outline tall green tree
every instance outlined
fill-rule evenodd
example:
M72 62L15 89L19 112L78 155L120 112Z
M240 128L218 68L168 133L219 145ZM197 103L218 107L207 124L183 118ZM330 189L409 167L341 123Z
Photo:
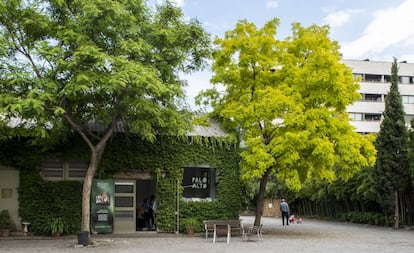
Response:
M385 109L383 113L383 118L379 132L375 144L378 151L375 171L375 175L378 188L379 199L385 210L389 207L394 211L394 228L398 228L400 223L399 197L402 192L407 189L410 179L408 156L408 131L406 126L404 109L401 96L399 92L398 85L399 80L397 60L394 58L391 69L391 85L390 90L386 98Z
M6 0L0 2L0 113L2 122L12 123L15 129L29 129L24 134L41 138L59 139L67 130L79 134L90 148L90 163L84 180L82 206L82 230L89 231L90 216L89 212L91 183L97 170L107 142L117 128L127 132L133 132L148 140L154 140L157 134L185 134L189 126L189 115L183 103L184 93L182 88L186 83L178 77L180 71L188 73L203 67L205 60L210 54L210 37L202 28L198 21L185 19L181 10L168 1L154 9L150 9L144 0L69 0Z
M245 20L238 22L235 28L227 32L223 38L215 38L215 45L212 82L218 86L203 92L198 98L198 103L210 103L217 117L221 117L223 121L240 129L246 148L242 155L241 165L243 177L247 179L255 179L259 181L259 193L257 199L255 225L260 224L264 193L270 176L275 175L293 189L299 189L302 183L311 178L318 178L333 182L337 177L349 178L353 172L363 166L372 166L375 161L375 149L371 141L356 133L349 123L349 117L345 110L347 106L358 98L358 84L354 81L351 71L341 61L338 44L328 38L329 28L325 26L320 27L315 25L306 28L297 23L292 25L292 36L282 40L275 38L279 21L276 17L259 29L253 24ZM224 87L224 92L219 91Z

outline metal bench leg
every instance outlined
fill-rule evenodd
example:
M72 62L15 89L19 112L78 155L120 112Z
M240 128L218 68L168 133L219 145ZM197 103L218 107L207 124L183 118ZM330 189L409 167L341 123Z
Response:
M230 242L231 233L231 229L230 225L228 225L227 232L227 244L231 243Z
M215 243L217 235L217 230L216 225L214 225L213 238L213 243Z
M262 234L263 230L262 229L263 225L261 224L259 227L258 232L259 240L262 241L263 241L263 237Z

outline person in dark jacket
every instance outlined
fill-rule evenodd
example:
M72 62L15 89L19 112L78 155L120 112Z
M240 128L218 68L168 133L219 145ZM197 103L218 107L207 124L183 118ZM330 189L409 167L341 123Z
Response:
M288 203L284 200L286 199L282 199L280 203L280 209L282 216L282 221L283 227L285 224L285 218L286 220L286 225L289 225L289 207Z

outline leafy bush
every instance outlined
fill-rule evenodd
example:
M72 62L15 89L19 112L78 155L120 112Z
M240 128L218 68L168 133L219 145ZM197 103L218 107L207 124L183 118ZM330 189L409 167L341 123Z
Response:
M15 224L10 215L9 211L6 209L4 210L2 210L0 214L0 229L9 230L14 230L15 228Z
M36 234L44 234L48 235L52 233L51 228L56 226L57 221L54 220L54 217L63 217L63 229L64 233L71 234L75 234L80 230L81 224L81 212L82 182L74 181L43 181L36 171L21 170L20 176L19 199L19 213L22 219L31 223L31 231Z
M389 216L388 219L384 214L380 213L366 212L349 212L347 213L343 213L339 214L337 218L342 221L344 221L354 223L368 224L373 225L383 226L387 226L389 225L388 221L390 220Z
M48 219L46 223L44 224L43 231L44 233L54 235L60 235L64 233L65 225L64 219L60 217L55 217Z

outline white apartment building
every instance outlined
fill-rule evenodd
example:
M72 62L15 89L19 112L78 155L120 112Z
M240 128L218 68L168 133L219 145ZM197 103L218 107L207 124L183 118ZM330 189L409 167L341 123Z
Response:
M342 62L351 68L355 78L360 78L360 89L361 99L357 101L352 105L348 106L347 110L352 120L351 123L359 133L368 133L379 132L381 123L382 113L385 108L385 98L389 91L391 83L390 79L392 62L384 62L372 61L368 60L342 60ZM403 103L405 114L405 119L408 127L411 121L414 117L414 63L409 63L405 62L398 62L399 90Z

